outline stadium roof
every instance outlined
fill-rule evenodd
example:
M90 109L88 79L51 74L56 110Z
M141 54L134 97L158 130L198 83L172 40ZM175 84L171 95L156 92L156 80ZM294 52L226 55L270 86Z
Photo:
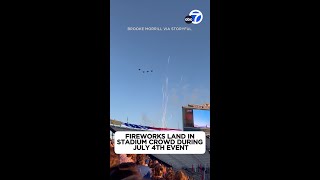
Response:
M201 105L191 104L186 105L188 106L183 106L183 108L192 109L197 109L210 110L210 104L209 103L205 103Z
M110 125L110 130L114 133L117 131L143 131L140 129L130 129L125 127L113 126Z

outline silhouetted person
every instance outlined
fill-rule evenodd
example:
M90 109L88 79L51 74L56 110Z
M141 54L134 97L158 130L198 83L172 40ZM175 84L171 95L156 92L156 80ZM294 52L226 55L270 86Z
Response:
M123 163L115 167L110 169L110 180L142 180L142 178L138 171L137 166L135 163Z

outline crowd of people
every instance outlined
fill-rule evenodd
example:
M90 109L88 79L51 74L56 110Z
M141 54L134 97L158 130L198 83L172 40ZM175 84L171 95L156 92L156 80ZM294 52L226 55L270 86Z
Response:
M114 145L112 140L110 138L110 179L113 180L188 180L190 179L183 170L174 171L172 167L165 166L165 165L158 162L158 160L150 158L148 155L142 154L116 154L114 150Z

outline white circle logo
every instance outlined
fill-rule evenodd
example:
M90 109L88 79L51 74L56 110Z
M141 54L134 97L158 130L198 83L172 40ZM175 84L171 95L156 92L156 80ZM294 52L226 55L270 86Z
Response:
M203 13L202 15L201 11L197 10L192 10L189 14L190 17L191 15L192 19L192 23L195 24L199 24L203 19Z

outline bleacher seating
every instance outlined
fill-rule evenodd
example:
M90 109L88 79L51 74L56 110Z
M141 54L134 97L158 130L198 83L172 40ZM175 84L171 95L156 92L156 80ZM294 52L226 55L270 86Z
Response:
M177 169L186 168L192 168L192 164L195 167L199 165L197 164L200 164L209 168L210 168L210 154L207 149L207 152L206 150L205 154L156 154L152 155L154 156L159 159L160 159L168 164L170 164L173 168ZM206 138L207 141L206 142L210 141L210 139ZM207 143L207 147L209 147Z

